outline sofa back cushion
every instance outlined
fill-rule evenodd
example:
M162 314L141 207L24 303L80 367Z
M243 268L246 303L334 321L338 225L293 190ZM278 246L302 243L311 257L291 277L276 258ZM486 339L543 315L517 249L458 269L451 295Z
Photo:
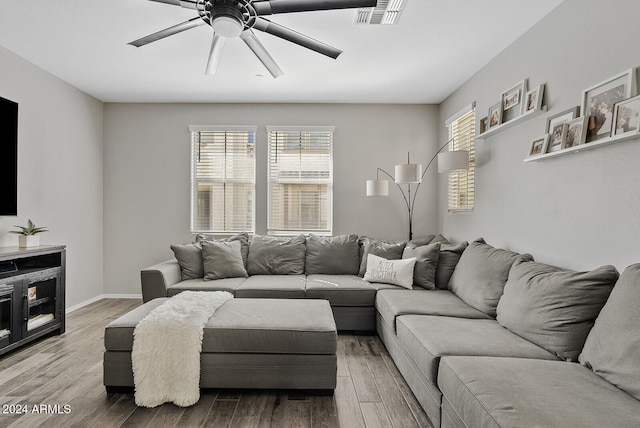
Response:
M305 252L305 235L299 235L292 237L275 237L269 236L255 235L250 242L247 265L247 271L249 275L267 275L271 274L288 275L295 275L304 274Z
M205 240L200 243L202 249L202 253L204 269L204 280L214 280L227 278L244 277L248 277L244 264L241 251L241 243L238 241L213 241Z
M553 353L563 360L576 361L595 320L606 301L618 277L618 271L612 266L604 266L589 272L579 272L564 270L541 263L517 261L510 270L508 280L502 297L497 308L497 321L505 328Z
M436 270L435 279L435 284L437 288L447 290L449 289L448 285L453 272L459 261L461 256L468 246L468 242L465 241L454 245L445 240L446 241L436 241L441 243Z
M492 317L496 317L496 308L500 299L512 265L517 259L532 260L531 256L527 254L523 255L494 247L485 243L484 239L478 239L470 244L462 254L459 261L454 270L449 283L449 289L466 303Z
M361 248L360 255L361 260L360 265L359 275L362 276L366 273L368 254L373 254L388 260L397 260L402 258L403 252L407 242L386 241L371 239L373 238L364 237L360 239Z
M427 290L435 290L435 276L440 250L440 243L431 244L419 246L409 243L404 249L402 259L416 258L413 276L413 283Z
M307 238L306 245L305 274L333 274L337 275L342 274L357 275L359 271L360 261L358 235L353 234L349 235L343 235L332 237L323 237L311 234Z
M204 274L204 271L201 246L198 244L175 244L170 246L180 267L182 280L186 280L199 278L203 278Z
M640 264L635 264L626 268L620 277L588 336L583 349L579 357L579 361L609 382L636 398L640 401L640 336L639 332L640 320Z

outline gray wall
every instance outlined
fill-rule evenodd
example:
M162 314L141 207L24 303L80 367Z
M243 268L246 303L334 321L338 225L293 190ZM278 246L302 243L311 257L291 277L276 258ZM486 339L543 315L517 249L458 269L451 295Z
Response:
M548 113L529 120L477 144L476 210L471 215L451 215L446 213L446 193L444 179L439 185L439 222L444 233L459 240L471 240L483 235L489 244L532 253L537 260L576 269L590 269L603 264L613 264L620 269L631 263L640 262L638 239L640 235L640 169L637 165L640 154L640 139L534 163L524 163L531 139L544 133L546 117L580 104L582 90L630 68L640 66L640 32L638 26L640 11L637 0L618 0L606 6L600 0L567 0L445 100L440 109L440 123L471 101L477 101L477 118L485 116L490 105L498 101L501 92L528 76L530 87L546 82ZM441 131L440 140L445 141L446 135Z
M17 235L7 233L16 224L25 224L30 217L38 226L47 226L51 230L41 235L41 244L63 244L67 246L67 307L73 306L102 294L103 290L102 155L103 103L87 95L0 47L0 95L19 103L18 182L18 217L0 217L0 246L17 246Z
M379 105L257 104L236 105L184 104L106 104L104 118L105 294L140 294L139 273L141 268L173 257L168 245L193 241L189 231L190 159L190 138L187 127L191 125L258 125L257 142L256 233L266 234L267 200L267 158L265 125L332 125L336 127L334 139L334 234L354 233L388 239L406 239L407 225L402 197L396 189L390 189L390 198L366 198L365 181L375 177L376 167L384 168L392 174L394 164L406 162L406 152L410 150L413 161L425 163L437 147L438 125L438 110L436 106L418 105ZM435 171L429 171L426 183L422 186L417 200L414 233L433 233L436 229L436 206L430 202L436 198L437 191Z

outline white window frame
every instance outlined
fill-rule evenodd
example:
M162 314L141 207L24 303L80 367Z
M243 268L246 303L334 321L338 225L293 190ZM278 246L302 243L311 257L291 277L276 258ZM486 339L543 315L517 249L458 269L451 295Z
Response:
M333 230L333 162L335 126L267 126L268 152L267 162L268 164L268 181L267 185L268 189L268 202L267 235L289 235L313 233L319 235L331 235ZM272 213L273 205L272 182L272 133L276 132L308 132L331 133L330 147L329 178L315 182L306 179L302 184L320 184L327 185L327 213L328 217L326 229L306 229L298 228L294 229L278 228L273 225Z
M255 233L255 217L256 209L255 204L256 194L255 190L256 178L256 155L255 150L257 126L234 126L212 125L191 125L189 127L191 154L191 171L190 178L191 182L190 213L190 230L192 234L204 233L214 235L230 235L236 233L242 232ZM214 230L216 229L205 230L195 227L194 220L195 210L197 209L198 197L198 183L203 182L195 178L196 165L198 158L198 141L194 135L202 133L200 132L245 132L253 134L254 154L253 176L249 182L252 186L251 205L251 227L247 228L249 230L237 230L234 228L225 228L222 230ZM216 181L225 183L227 181Z
M465 150L469 152L469 169L465 171L453 172L449 173L447 189L447 204L449 213L459 213L472 212L475 206L475 141L476 125L475 127L476 113L475 102L465 107L445 121L447 129L450 151L461 150Z

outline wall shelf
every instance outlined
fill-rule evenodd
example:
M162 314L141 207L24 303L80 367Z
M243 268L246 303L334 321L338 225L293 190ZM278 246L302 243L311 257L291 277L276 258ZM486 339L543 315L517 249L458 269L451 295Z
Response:
M516 125L539 115L547 111L547 106L545 105L538 109L529 111L509 121L496 126L488 130L483 133L476 136L476 140L483 140L498 133L508 129Z
M555 157L578 152L583 150L587 150L605 146L611 144L618 143L640 138L640 132L632 132L630 133L622 134L583 144L573 147L567 148L552 152L528 157L524 159L524 162L535 162Z

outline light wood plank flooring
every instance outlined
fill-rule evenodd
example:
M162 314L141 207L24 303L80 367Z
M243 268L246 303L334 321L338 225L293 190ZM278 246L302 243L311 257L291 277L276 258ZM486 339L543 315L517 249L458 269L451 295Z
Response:
M142 303L138 300L104 299L73 312L67 318L67 332L61 336L51 336L0 358L0 427L198 427L341 427L345 428L368 427L431 427L427 417L404 381L381 342L376 336L340 334L338 338L338 377L335 396L307 396L295 391L205 390L197 404L186 409L168 403L152 409L135 407L132 394L106 394L102 384L103 331L107 323ZM35 405L43 413L34 412ZM16 413L26 409L26 414Z

